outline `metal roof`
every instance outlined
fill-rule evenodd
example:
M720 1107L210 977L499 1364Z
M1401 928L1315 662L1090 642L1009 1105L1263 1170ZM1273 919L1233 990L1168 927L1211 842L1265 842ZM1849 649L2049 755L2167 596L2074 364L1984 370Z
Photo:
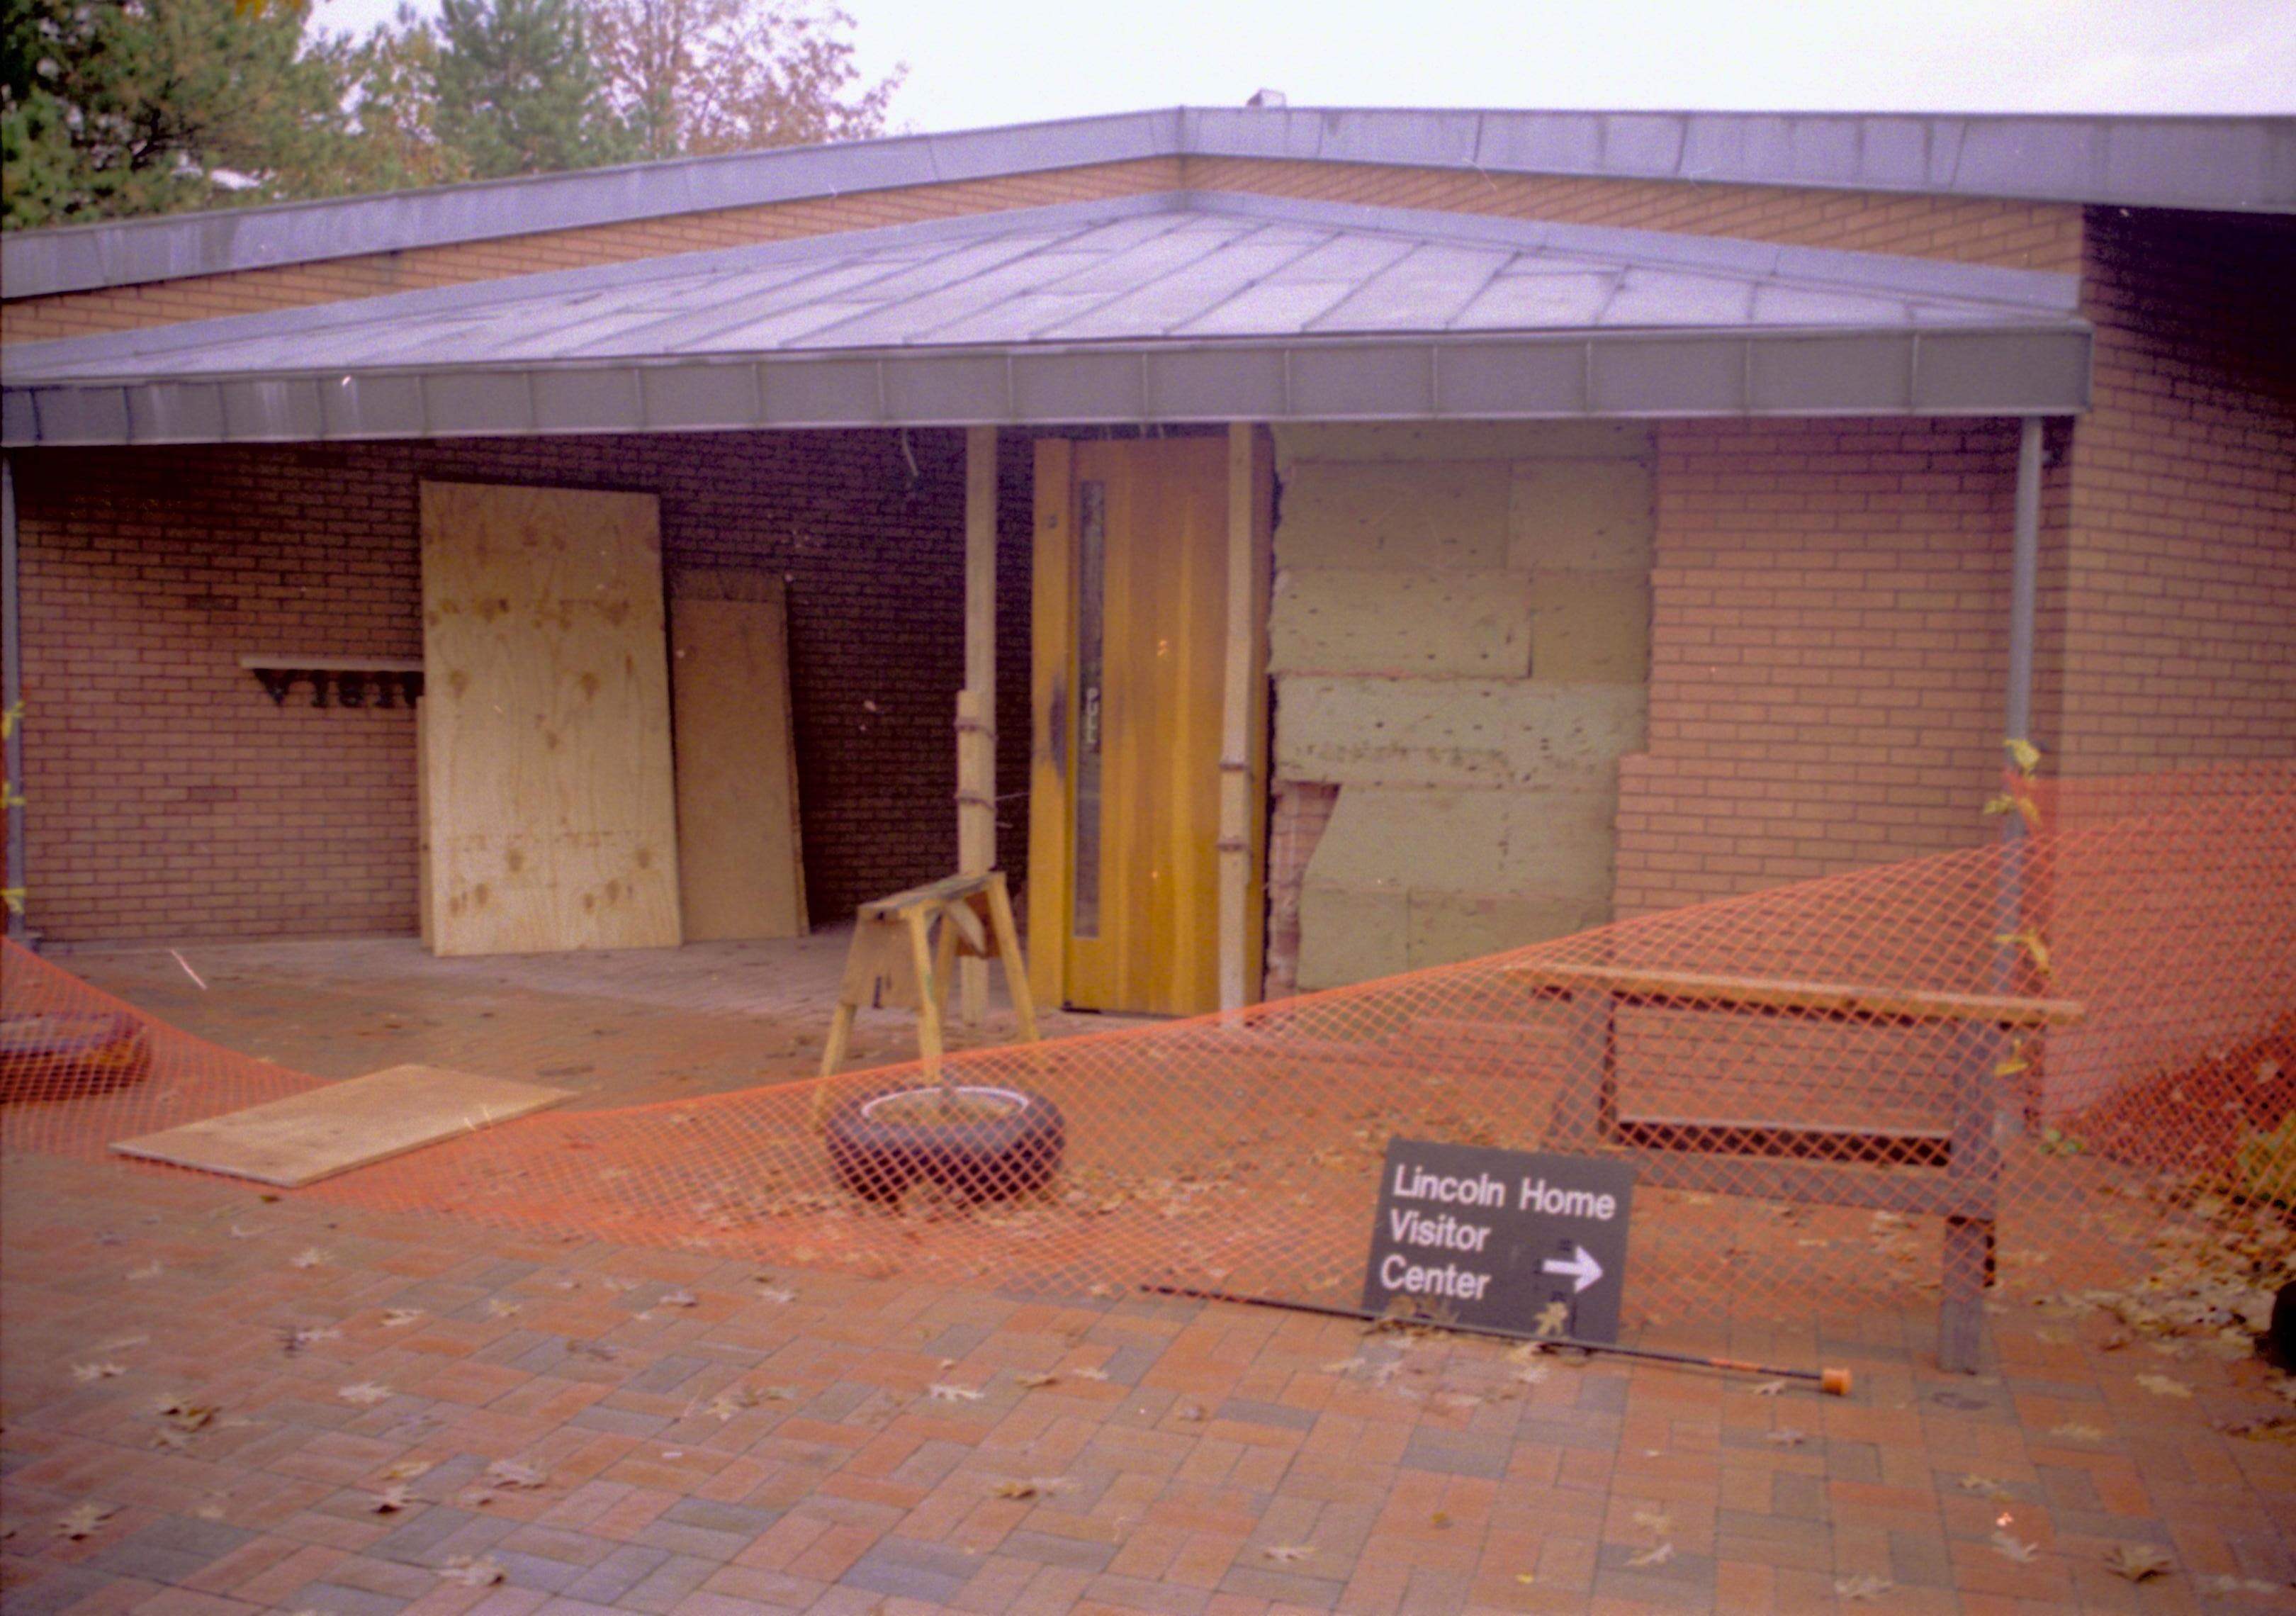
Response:
M1713 182L2234 211L2296 212L2296 118L1454 111L1390 109L1177 109L730 155L158 219L15 233L0 241L0 295L11 299L745 206L1148 158L1184 156L1296 159L1510 173Z
M268 439L952 422L1796 414L2060 414L2086 405L2089 345L2074 276L1714 239L1226 194L1174 193L1010 211L9 348L4 439L12 444Z

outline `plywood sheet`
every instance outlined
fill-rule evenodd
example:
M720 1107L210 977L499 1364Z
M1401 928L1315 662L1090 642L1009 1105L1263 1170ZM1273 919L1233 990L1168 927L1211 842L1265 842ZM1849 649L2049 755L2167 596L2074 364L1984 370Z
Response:
M560 1103L571 1091L418 1065L401 1065L230 1114L116 1143L110 1147L117 1153L292 1188Z
M800 851L795 758L792 745L783 582L769 573L701 568L676 574L671 589L670 629L678 842L685 937L694 941L801 936L808 931Z
M658 511L652 495L430 482L422 488L426 680L423 707L433 952L447 956L673 946L682 940Z

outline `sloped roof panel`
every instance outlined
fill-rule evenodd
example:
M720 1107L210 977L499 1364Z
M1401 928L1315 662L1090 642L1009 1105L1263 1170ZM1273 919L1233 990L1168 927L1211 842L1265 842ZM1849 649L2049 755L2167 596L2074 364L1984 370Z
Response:
M1669 374L1679 410L1761 411L1748 348L1813 332L1874 334L1913 353L1928 326L2038 338L2061 356L2046 373L2082 383L2036 393L2027 379L2001 378L2003 407L2076 409L2085 401L2087 340L2071 277L1629 232L1207 194L1176 194L1042 209L546 275L11 349L6 382L36 442L166 431L176 440L195 421L227 438L308 424L308 411L250 406L246 389L307 381L319 389L324 435L607 429L604 423L690 425L682 399L749 409L757 423L1022 419L1023 398L1127 397L1139 408L1249 419L1324 400L1358 416L1443 410L1435 349L1511 340L1536 370L1532 349L1588 341L1575 408L1663 413ZM728 363L758 365L758 386L707 381L698 373ZM1959 398L1980 397L1987 368L1963 352ZM1910 382L1870 406L1893 414L1919 405ZM1483 353L1475 387L1506 390ZM106 390L144 400L137 411L102 403ZM1076 356L1095 351L1123 357L1079 368ZM682 383L637 374L695 372Z

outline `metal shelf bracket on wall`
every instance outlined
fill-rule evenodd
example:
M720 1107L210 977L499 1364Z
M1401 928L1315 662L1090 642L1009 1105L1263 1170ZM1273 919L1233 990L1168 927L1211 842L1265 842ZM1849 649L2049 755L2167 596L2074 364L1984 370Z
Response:
M413 707L423 693L423 663L421 660L328 657L255 653L240 656L239 666L254 674L275 705L283 706L296 683L308 683L312 688L311 706L323 709L335 704L347 709Z

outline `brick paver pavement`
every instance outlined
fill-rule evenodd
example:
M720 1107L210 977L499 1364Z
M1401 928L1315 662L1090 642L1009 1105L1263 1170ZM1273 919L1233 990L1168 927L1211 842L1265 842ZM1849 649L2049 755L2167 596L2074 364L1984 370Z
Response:
M366 1216L191 1175L19 1156L4 1165L4 1551L7 1616L232 1616L267 1610L344 1616L721 1616L1098 1612L1218 1616L1317 1610L1387 1616L1490 1612L2253 1612L2296 1609L2296 1448L2224 1434L2210 1421L2268 1410L2267 1365L2103 1349L2099 1324L2001 1306L1992 1374L1946 1378L1923 1366L1925 1316L1875 1317L1855 1341L1791 1329L1713 1344L1857 1368L1852 1398L1607 1359L1520 1363L1493 1342L1366 1334L1344 1320L1160 1300L1049 1300L745 1265L675 1251L529 1243L453 1220ZM2134 1585L2103 1563L2119 1543L2156 1545L2176 1570ZM475 1559L502 1579L474 1587L443 1574ZM2166 1372L2194 1395L2159 1395L2136 1377Z

